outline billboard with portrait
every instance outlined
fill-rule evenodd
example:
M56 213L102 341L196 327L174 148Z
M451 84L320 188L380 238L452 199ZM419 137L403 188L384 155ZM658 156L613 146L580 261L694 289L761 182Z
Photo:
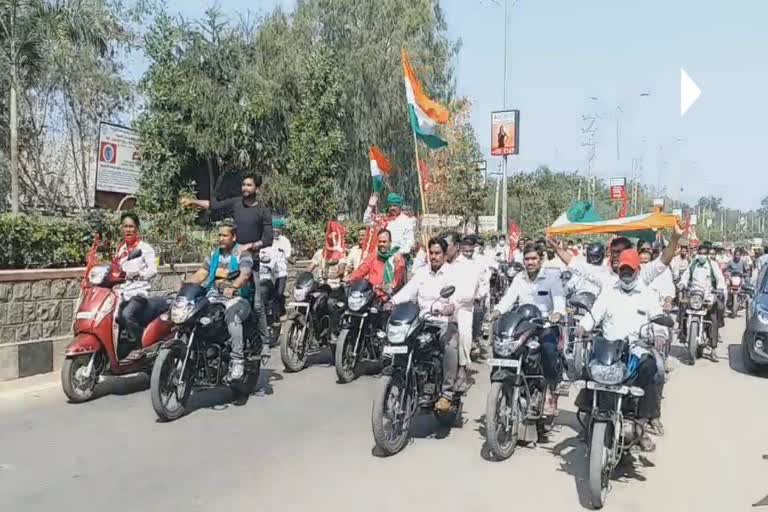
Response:
M520 111L518 110L492 112L492 130L491 155L498 156L515 155L519 154L519 123Z

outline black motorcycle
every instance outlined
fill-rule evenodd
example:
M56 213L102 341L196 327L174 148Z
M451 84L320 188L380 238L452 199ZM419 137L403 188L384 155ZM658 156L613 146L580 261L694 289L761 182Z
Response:
M591 337L584 340L576 338L576 330L581 320L592 308L596 300L596 296L590 292L577 292L567 298L567 314L566 325L567 343L565 348L564 355L566 362L566 369L570 382L582 378L584 369L588 362L591 349Z
M311 272L302 272L297 276L294 291L294 301L287 304L287 319L282 328L280 339L281 358L286 369L292 372L301 371L306 365L309 355L318 352L327 346L330 350L331 356L335 356L335 348L331 342L334 330L332 308L343 306L343 302L338 301L342 297L336 297L337 293L323 280L317 280ZM331 304L333 300L341 303L337 304Z
M193 388L212 388L224 384L230 387L235 397L234 404L243 405L257 383L260 371L262 340L258 337L255 320L251 317L243 324L245 337L244 355L245 369L243 380L238 382L226 380L230 357L229 334L225 320L226 303L228 299L217 289L209 290L197 284L185 283L179 291L170 309L170 318L176 327L176 336L159 350L150 379L150 390L152 405L158 417L164 421L172 421L186 414L190 395ZM228 275L227 282L236 279L239 271Z
M543 427L543 413L546 394L546 383L542 369L542 359L538 337L545 328L553 326L542 315L537 307L530 305L505 313L497 321L493 344L493 357L486 362L491 368L491 387L487 397L486 410L486 438L490 451L497 460L507 459L513 454L518 442L536 442Z
M366 280L359 280L350 285L347 295L346 308L340 320L340 331L336 341L335 366L339 383L349 383L358 376L358 366L364 362L373 362L380 363L383 359L384 341L387 335L379 328L382 324L381 317L383 313L374 289L370 282Z
M443 378L443 358L444 348L440 338L441 324L431 315L420 315L420 306L413 301L394 306L387 328L387 344L384 348L384 354L392 356L392 364L385 368L373 403L372 416L372 429L376 445L385 455L393 455L402 450L408 440L411 421L420 410L433 410L440 397ZM434 414L438 421L445 426L452 426L460 419L462 406L460 394L456 393L449 414ZM456 287L450 286L443 289L440 294L444 301L453 295Z
M611 474L623 456L628 453L642 438L644 431L638 415L639 398L644 396L644 389L634 386L639 359L631 351L631 340L609 340L601 336L595 336L586 381L578 381L578 386L587 389L577 400L579 411L577 419L587 432L588 446L588 480L591 503L596 510L602 507L609 491ZM669 315L660 315L650 319L647 326L654 324L670 329L675 323ZM650 329L643 341L648 346L653 346L653 335Z

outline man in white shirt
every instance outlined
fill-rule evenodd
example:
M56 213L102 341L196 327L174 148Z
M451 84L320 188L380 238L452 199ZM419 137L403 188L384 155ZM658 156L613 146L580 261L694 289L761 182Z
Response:
M436 411L444 414L449 412L454 395L462 391L464 376L459 368L458 330L455 313L458 307L466 303L466 297L462 297L460 287L456 285L456 275L450 265L446 262L447 242L441 238L431 238L428 243L430 264L416 273L400 291L392 297L391 303L395 305L407 302L417 302L423 313L440 309L442 324L440 339L444 345L442 396L435 406ZM456 293L447 301L440 298L440 291L448 286L456 286Z
M549 317L553 323L559 322L565 315L565 298L560 276L542 271L543 249L535 244L529 243L523 249L525 271L521 272L515 277L507 291L494 309L490 320L494 320L515 307L529 304L537 306L544 317ZM557 327L546 330L540 338L544 378L548 381L544 415L553 416L557 414L557 396L554 392L562 378L562 367L559 349L561 333Z
M690 263L688 242L686 241L681 243L678 255L676 255L670 265L674 281L678 282L683 274L687 269Z
M286 259L290 260L292 256L292 246L290 241L283 231L284 231L286 224L285 219L275 218L272 223L273 227L273 239L272 246L282 251Z
M628 338L632 342L640 340L645 333L650 319L663 313L657 294L645 285L641 277L640 255L633 249L622 251L618 260L619 277L612 287L604 289L593 306L591 315L585 315L580 322L579 329L580 333L591 332L597 324L602 324L603 337L611 341ZM631 353L641 359L634 385L644 389L644 395L639 401L638 414L645 422L656 419L659 426L661 395L658 388L664 381L659 379L659 369L657 361L648 347L633 343L631 347ZM653 441L645 434L641 440L641 448L646 451L652 451L655 447ZM655 345L662 345L666 340L662 329L653 329ZM576 403L581 408L591 401L581 392Z
M383 217L374 213L378 202L378 193L373 193L366 208L363 219L365 224L369 226L377 226L388 229L392 236L392 247L399 247L399 252L409 259L411 250L415 242L415 226L416 220L406 214L402 211L403 199L399 194L391 193L387 196L387 205L388 209L387 216Z
M365 245L368 231L365 227L358 230L357 243L349 249L346 260L345 273L348 276L358 268L363 261L364 251L363 243Z
M461 246L461 253L454 261L454 271L461 286L465 287L464 294L473 296L473 303L471 307L461 308L457 311L460 345L460 366L467 366L471 359L479 354L479 341L482 331L482 321L484 317L484 304L489 292L490 284L489 270L484 260L474 256L475 239L471 236L467 236L462 239Z
M649 284L649 288L658 294L659 302L662 306L663 310L668 313L672 310L676 291L671 269L667 268ZM642 268L651 263L652 259L652 253L649 249L645 248L639 252Z
M283 252L273 245L269 247L262 248L259 253L260 264L259 267L259 275L260 281L270 281L273 287L272 290L273 296L271 297L272 317L275 324L278 324L284 313L283 307L284 303L284 299L285 285L280 286L281 280L284 284L288 276L287 267L287 261Z
M285 313L285 290L287 282L288 268L288 263L292 255L292 246L290 241L283 233L286 224L284 219L277 218L273 220L273 242L270 248L272 252L279 253L275 257L279 264L276 268L275 292L273 304L273 314L278 322Z
M706 256L712 252L710 242L704 242L699 246L697 256L691 263L688 269L682 274L678 287L683 290L694 289L699 289L704 292L705 300L712 301L714 305L709 315L712 316L710 336L712 345L711 357L717 359L716 346L719 341L719 329L724 328L725 305L727 298L727 285L719 264Z
M595 283L595 281L603 282L607 281L610 269L603 264L605 256L605 249L602 243L597 242L587 245L584 258L586 263L594 267L592 274L598 274L597 278L589 279L580 274L574 272L571 278L565 286L567 292L572 293L576 293L587 292L592 293L596 298L600 293L601 289L601 285Z
M510 251L505 236L501 235L499 238L497 243L493 250L494 256L498 256L499 261L509 262L510 258Z

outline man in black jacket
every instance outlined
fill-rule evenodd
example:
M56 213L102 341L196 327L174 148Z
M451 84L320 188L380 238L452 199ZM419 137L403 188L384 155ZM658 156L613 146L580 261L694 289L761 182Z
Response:
M236 226L240 251L250 251L254 256L254 267L253 276L255 283L255 289L259 290L259 260L258 256L260 249L271 246L273 241L272 220L271 209L263 204L258 192L262 185L261 175L249 174L243 178L241 188L242 196L221 200L199 200L188 198L181 198L181 206L231 212ZM268 328L264 305L259 293L255 293L253 303L258 325L256 330L264 343L264 354L268 353L270 347L274 344Z

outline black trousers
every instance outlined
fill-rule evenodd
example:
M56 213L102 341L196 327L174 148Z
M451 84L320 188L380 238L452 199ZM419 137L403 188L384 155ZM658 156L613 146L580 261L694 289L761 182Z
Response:
M161 297L149 298L141 296L134 296L124 304L121 310L119 318L119 324L124 331L131 349L140 349L142 345L141 341L144 329L150 322L169 309L166 299Z
M285 292L287 277L279 277L275 284L275 290L273 298L273 314L278 321L285 313Z
M558 350L558 345L560 337L560 330L556 327L552 327L544 330L539 339L541 345L542 363L542 368L544 376L550 385L554 387L559 384L562 379L562 360L560 352Z

